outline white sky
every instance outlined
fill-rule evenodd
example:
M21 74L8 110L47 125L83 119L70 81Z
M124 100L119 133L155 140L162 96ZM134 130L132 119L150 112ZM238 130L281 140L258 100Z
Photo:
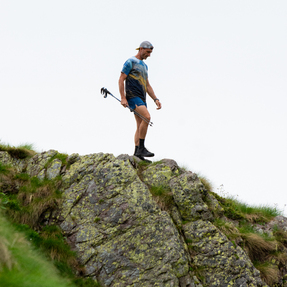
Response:
M146 140L147 148L156 154L154 160L169 158L176 160L179 165L206 176L213 183L215 191L223 183L225 192L251 204L278 205L282 210L287 202L287 150L287 1L242 0L234 1L152 0L58 1L16 1L0 0L0 138L2 142L17 145L24 143L32 143L38 151L53 149L70 154L76 152L82 155L101 152L112 153L116 156L122 153L132 154L134 150L133 138L135 129L133 115L113 98L104 99L100 92L101 87L106 86L115 96L119 97L118 80L122 66L126 59L136 54L135 48L144 40L150 41L155 47L151 57L146 62L149 68L149 80L162 104L162 110L158 111L152 100L148 98L148 105L154 124L149 130Z

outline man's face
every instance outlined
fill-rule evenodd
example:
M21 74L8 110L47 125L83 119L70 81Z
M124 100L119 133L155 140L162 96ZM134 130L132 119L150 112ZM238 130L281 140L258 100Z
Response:
M144 48L140 48L140 53L141 57L143 60L148 58L148 56L149 58L153 50L152 49Z

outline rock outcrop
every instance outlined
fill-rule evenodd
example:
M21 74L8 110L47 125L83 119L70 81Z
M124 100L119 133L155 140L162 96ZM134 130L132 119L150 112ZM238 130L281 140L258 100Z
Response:
M175 161L166 159L143 168L136 158L125 155L115 157L111 154L100 153L82 156L75 154L71 155L66 159L67 163L63 165L61 160L55 157L56 151L50 150L25 160L15 160L5 152L0 152L0 161L13 166L20 172L24 171L31 176L36 176L41 179L47 178L51 179L61 176L62 180L61 191L63 195L63 205L45 215L45 224L55 223L59 225L72 249L76 251L81 264L85 266L85 275L96 279L104 286L135 286L178 286L182 287L205 286L268 286L260 279L260 274L241 247L232 242L213 224L214 214L222 214L222 208L214 196L208 192L195 173L180 169ZM161 188L169 202L161 202L161 195L155 196L149 191L153 188Z

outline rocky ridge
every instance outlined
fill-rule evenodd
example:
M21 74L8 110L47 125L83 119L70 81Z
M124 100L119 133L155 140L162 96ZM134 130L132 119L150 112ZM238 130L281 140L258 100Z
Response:
M178 286L182 287L217 286L268 286L260 279L260 273L253 265L246 252L238 245L231 241L213 223L215 214L223 216L223 209L213 194L208 192L196 174L179 168L175 161L167 159L143 167L137 158L126 155L116 157L111 154L98 153L82 156L72 154L66 158L66 164L56 156L59 152L52 150L37 154L31 158L21 160L12 158L7 152L0 152L0 162L11 165L20 173L24 172L33 177L52 179L61 176L62 180L61 191L63 195L62 205L55 210L45 210L44 225L55 223L59 225L69 244L77 253L79 262L85 267L85 275L101 282L102 286L135 286ZM156 188L165 192L165 196L151 194L151 190Z

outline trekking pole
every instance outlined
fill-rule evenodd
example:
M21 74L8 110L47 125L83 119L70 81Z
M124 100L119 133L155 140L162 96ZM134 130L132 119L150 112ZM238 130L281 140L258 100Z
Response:
M127 106L130 110L132 112L143 120L151 126L154 124L151 122L146 118L134 110L132 109L128 106ZM108 93L110 95L114 98L120 102L122 102L119 99L112 94L105 88L103 88L105 87L101 88L101 92L104 96L104 98L107 98Z

